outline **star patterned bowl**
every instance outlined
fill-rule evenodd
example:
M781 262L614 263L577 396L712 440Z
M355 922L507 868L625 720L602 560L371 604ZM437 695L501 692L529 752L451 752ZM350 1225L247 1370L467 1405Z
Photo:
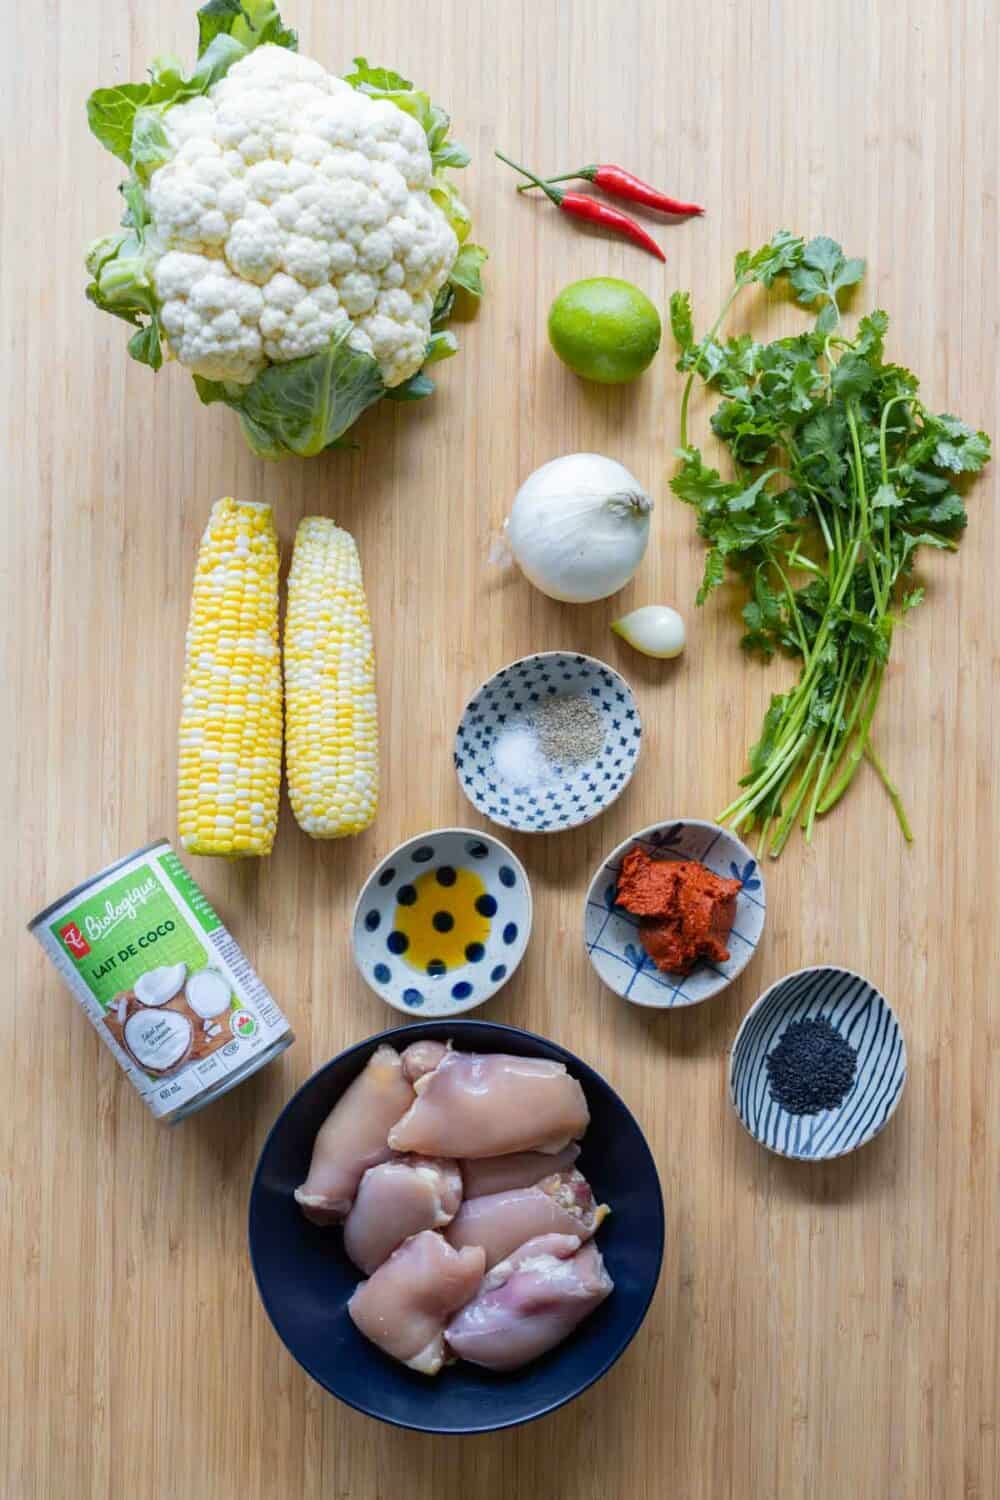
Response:
M398 846L375 867L359 894L352 921L352 947L356 965L369 986L390 1005L410 1017L450 1017L475 1008L491 998L513 974L525 952L532 925L532 897L527 873L513 852L489 834L462 828L447 828L419 835Z
M585 902L584 931L585 947L596 972L610 988L631 1003L660 1010L698 1004L725 990L749 963L763 932L766 908L763 881L757 862L743 843L731 832L707 821L689 819L653 824L625 840L600 865L591 882ZM615 904L617 880L624 856L637 844L659 859L697 861L719 876L741 880L742 887L737 896L735 917L727 945L731 956L722 966L701 959L687 975L660 972L640 942L638 918Z
M499 671L478 689L465 709L456 733L454 758L461 789L477 810L499 825L529 834L571 829L595 819L620 796L635 770L641 742L641 721L631 689L616 671L594 658L569 652L548 652L520 659ZM499 773L494 757L495 745L503 730L519 723L529 724L543 701L560 696L583 696L598 709L604 724L604 743L595 757L577 766L552 765L550 776L521 786Z

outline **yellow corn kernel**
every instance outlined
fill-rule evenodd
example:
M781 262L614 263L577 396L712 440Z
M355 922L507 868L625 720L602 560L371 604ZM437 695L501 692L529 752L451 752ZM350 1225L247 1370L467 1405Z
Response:
M370 623L357 548L351 535L326 518L306 517L298 527L289 575L284 651L287 728L286 758L289 798L301 829L316 838L338 838L367 829L376 815L378 790L378 755L374 657Z
M224 498L215 503L198 552L187 636L179 742L178 819L181 848L193 853L234 857L265 855L271 850L277 823L281 767L282 731L281 673L278 640L278 545L270 506Z

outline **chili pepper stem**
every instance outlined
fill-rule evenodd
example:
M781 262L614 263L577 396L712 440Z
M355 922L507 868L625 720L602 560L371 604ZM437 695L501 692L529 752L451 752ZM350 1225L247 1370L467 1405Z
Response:
M574 171L552 176L546 179L519 185L517 189L519 193L533 190L537 185L552 184L579 179L593 181L595 175L598 170L596 164L591 164Z
M499 151L495 150L497 158L524 176L530 179L530 185L540 187L556 206L561 206L564 195L559 189L550 187L543 179L537 176Z

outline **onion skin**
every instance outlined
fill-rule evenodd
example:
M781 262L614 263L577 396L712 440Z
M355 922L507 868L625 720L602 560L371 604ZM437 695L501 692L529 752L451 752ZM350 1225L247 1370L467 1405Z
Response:
M560 602L589 603L614 595L632 579L642 560L647 546L652 502L633 475L618 462L597 454L572 454L551 461L530 474L518 492L506 528L506 537L521 572L540 592Z

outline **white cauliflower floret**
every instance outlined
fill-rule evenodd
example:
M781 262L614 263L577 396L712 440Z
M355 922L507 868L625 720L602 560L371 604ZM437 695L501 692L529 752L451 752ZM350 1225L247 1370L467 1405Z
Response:
M373 99L327 73L319 63L284 48L266 44L239 60L207 94L175 106L163 116L173 157L153 173L147 192L150 243L161 250L152 270L164 334L176 359L207 378L248 384L268 361L279 363L320 351L347 329L351 345L375 357L386 386L398 385L423 365L434 298L449 276L459 246L445 215L432 200L433 168L424 132L418 122L388 101Z
M233 274L224 260L170 251L159 258L154 273L157 293L161 301L161 323L171 347L180 361L210 379L250 382L264 362L259 322L264 302L259 288Z

